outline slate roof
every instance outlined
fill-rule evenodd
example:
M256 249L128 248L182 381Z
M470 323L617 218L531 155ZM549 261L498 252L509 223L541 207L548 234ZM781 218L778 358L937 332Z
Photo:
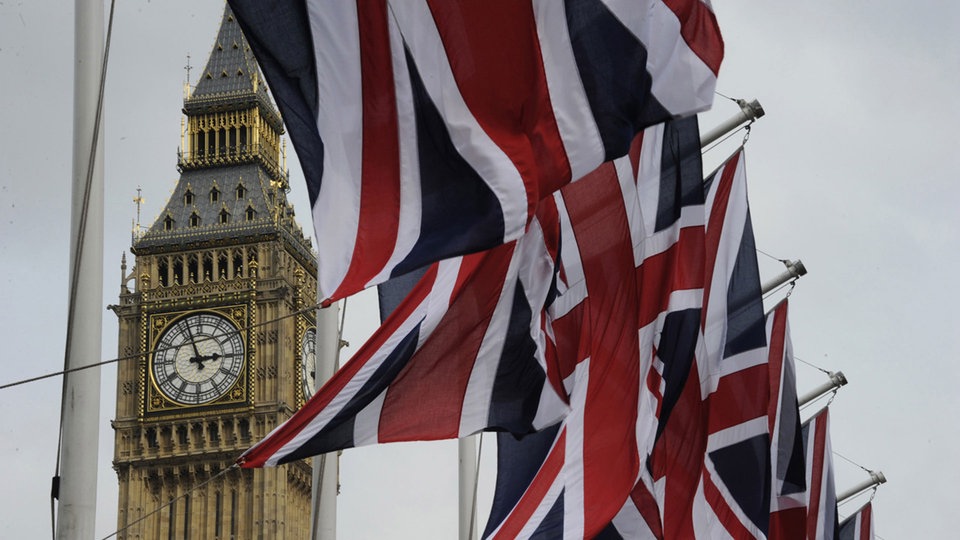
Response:
M245 109L259 104L269 122L282 133L282 125L278 111L269 96L267 86L254 56L230 8L226 6L218 34L196 86L188 99L184 102L184 112L189 114L225 110Z
M225 163L183 170L171 196L153 224L134 243L134 252L139 254L163 252L212 245L232 244L259 238L281 236L307 261L316 260L310 244L294 218L294 211L281 184L287 185L287 178L272 178L262 166L252 160L245 163ZM258 105L263 113L275 115L277 124L282 128L279 117L264 85L255 82L254 77L260 77L257 64L228 6L204 73L228 72L229 76L202 77L192 95L185 100L184 111L188 114L238 109ZM237 190L242 185L243 195L238 197ZM225 213L226 221L222 222L220 213Z

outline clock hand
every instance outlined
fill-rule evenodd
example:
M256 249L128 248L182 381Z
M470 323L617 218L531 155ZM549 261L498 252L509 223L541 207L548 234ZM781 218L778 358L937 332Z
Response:
M205 368L202 362L208 358L200 356L195 356L197 357L191 357L189 360L190 363L195 363L198 365L198 369L201 371Z
M189 359L189 362L198 364L198 369L202 371L204 368L203 361L210 360L216 361L222 357L219 353L211 353L213 354L193 357Z
M196 344L196 340L192 332L190 323L185 323L186 328L188 336L190 340L191 345L197 358L201 358L200 353ZM199 368L202 369L202 363Z

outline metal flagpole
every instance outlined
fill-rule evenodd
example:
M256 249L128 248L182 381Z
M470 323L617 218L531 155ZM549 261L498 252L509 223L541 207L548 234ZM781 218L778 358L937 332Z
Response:
M809 403L825 394L841 387L847 384L847 380L842 372L828 372L829 380L816 388L810 391L798 399L798 406L803 406Z
M337 451L313 457L313 472L311 511L311 540L336 540L336 507L339 483L339 461ZM318 310L317 317L317 326L316 349L317 367L316 380L319 386L331 378L337 368L340 339L338 328L339 316L339 308L337 303L333 303L329 307Z
M705 147L732 131L745 122L752 122L766 114L759 102L755 98L752 102L747 102L742 99L736 100L742 111L705 134L701 138L701 148Z
M72 181L70 311L68 317L66 361L68 369L94 363L101 358L103 251L103 145L97 134L97 114L104 47L104 13L102 0L75 0L74 116ZM100 388L100 368L92 368L65 374L62 412L59 502L57 513L57 538L61 540L92 539L95 531Z
M870 475L870 478L856 485L837 496L837 503L840 504L853 497L875 486L879 486L887 481L885 477L881 471L868 471Z
M459 540L474 540L476 536L476 522L472 518L475 514L476 500L475 502L477 470L477 435L458 439L459 469Z
M789 281L798 279L808 272L800 259L795 261L786 261L786 270L762 286L761 295L765 295L772 290Z

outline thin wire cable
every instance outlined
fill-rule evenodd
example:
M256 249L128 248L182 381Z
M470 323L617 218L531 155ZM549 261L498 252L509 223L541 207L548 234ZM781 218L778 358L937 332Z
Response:
M106 540L113 537L157 513L170 506L177 501L182 499L202 487L225 475L230 471L239 468L238 464L234 463L228 467L206 480L194 486L179 496L170 500L147 514L106 536L100 540Z
M829 407L835 399L838 393L839 388L834 388L834 389L830 394L829 400L823 408L825 409Z
M80 271L80 264L83 259L85 235L88 217L88 211L101 127L106 78L115 9L115 0L111 0L101 66L93 130L82 197L74 257L71 272L67 323L64 352L64 373L68 369L72 341ZM59 484L63 437L64 417L67 400L67 381L65 377L62 383L60 414L54 478L51 493L51 522L53 539L56 538L55 500L59 497Z
M741 131L747 129L750 124L746 124L730 132L726 135L715 142L706 148L702 149L701 153L705 154L718 146Z
M808 408L822 399L829 396L830 398L826 405L823 406L818 409L818 412L810 416L812 417L819 413L819 412L828 407L832 402L837 394L838 388L834 388L833 390L820 395L814 398L810 401L802 406L798 407L801 411Z
M844 456L837 451L833 451L833 454L860 468L871 475L875 472L863 466Z
M831 372L812 363L804 360L794 355L794 359L800 362L816 369L830 376Z
M790 262L788 259L779 258L772 255L759 248L755 248L757 252L762 254L774 260L782 263L786 265Z
M721 97L731 101L738 104L738 100L729 96L727 96L715 90L715 94Z
M139 353L135 353L63 370L0 385L1 390L74 372L93 368L163 352L179 348L176 346L171 346L154 349ZM193 343L199 343L241 333L255 328L272 324L285 319L299 315L318 308L320 304L313 304L292 313L273 319L258 322L248 326L241 327L234 331L209 336L194 340Z
M794 287L796 283L796 279L783 283L779 285L770 291L769 291L761 298L766 299L776 294L784 288L789 286L791 289L791 294ZM789 292L787 296L789 296Z

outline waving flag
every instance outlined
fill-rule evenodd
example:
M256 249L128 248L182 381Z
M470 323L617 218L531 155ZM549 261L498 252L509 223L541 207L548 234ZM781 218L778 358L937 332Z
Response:
M785 299L776 305L767 316L767 333L769 344L769 362L770 400L768 410L768 427L771 434L770 455L771 479L770 520L768 534L769 540L805 540L806 494L805 461L796 387L796 381L787 315L789 302Z
M663 403L660 384L655 395L646 390L648 375L658 363L658 374L680 365L680 373L690 367L699 326L703 281L703 195L698 133L695 117L647 129L627 158L607 164L577 183L564 187L557 197L565 234L561 254L560 293L548 313L556 349L556 371L570 397L571 409L550 446L543 445L541 433L530 437L541 439L539 451L526 453L530 443L499 436L499 453L504 461L539 464L537 473L514 474L514 468L499 471L497 492L485 536L496 538L591 538L601 533L635 491L642 457L649 453L657 429L657 414L668 414L671 403Z
M872 510L872 503L869 502L855 513L840 523L839 527L838 540L875 540Z
M660 513L657 502L650 488L644 480L637 483L624 506L607 527L597 536L595 540L663 540L664 536L662 530Z
M670 418L666 418L649 464L655 493L661 512L664 538L710 538L715 537L764 538L769 520L770 485L768 479L769 457L767 344L758 268L746 191L742 148L704 181L707 188L705 284L701 340L690 373L675 392L677 403Z
M829 433L829 420L828 409L825 408L803 424L802 433L806 463L806 480L808 488L806 530L808 540L831 540L837 537L839 525L837 511L837 504L833 473L832 454Z
M319 253L318 284L320 298L336 299L438 260L485 249L520 238L542 198L607 161L625 155L635 134L649 125L709 108L724 46L708 0L568 0L564 2L521 0L402 1L358 0L351 2L229 0L276 98L302 165L311 200Z
M766 341L760 279L747 195L744 156L742 148L707 179L707 268L703 331L705 358L701 390L706 396L707 438L701 483L702 496L695 497L694 524L700 538L719 537L729 534L736 538L762 538L766 535L769 518L769 434L767 423L769 396Z
M545 227L536 219L523 239L481 253L447 260L433 265L381 327L301 410L243 455L239 461L243 467L270 466L342 448L385 442L458 438L485 429L500 429L523 435L555 423L566 413L567 406L546 382L542 312L553 289L558 244L556 212L545 204L540 211Z

